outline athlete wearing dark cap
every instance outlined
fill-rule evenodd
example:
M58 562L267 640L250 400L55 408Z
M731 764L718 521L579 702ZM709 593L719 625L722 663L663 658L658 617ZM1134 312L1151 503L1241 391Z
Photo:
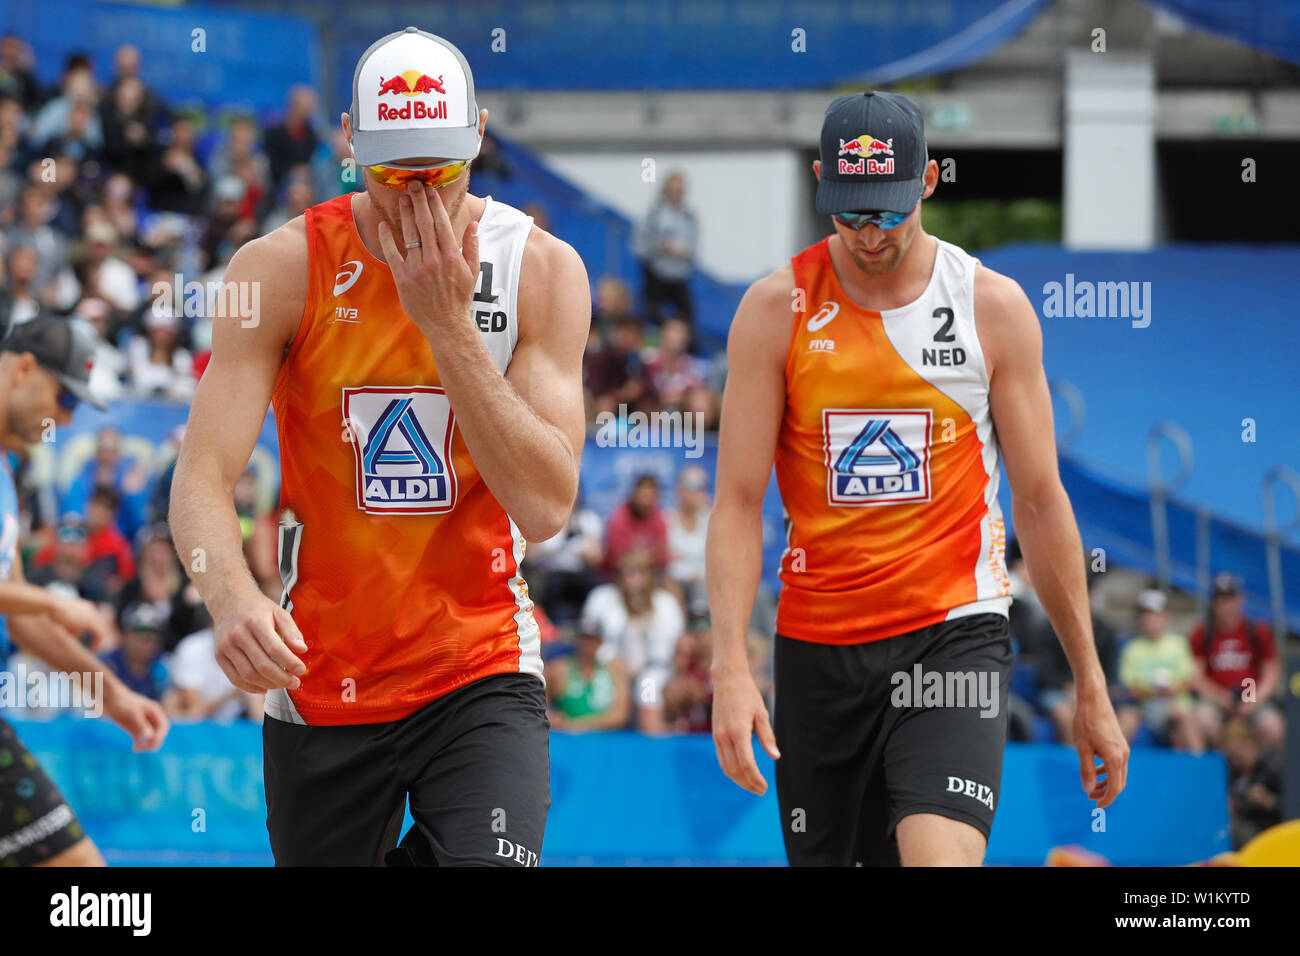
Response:
M1037 315L1018 284L923 230L921 208L938 183L938 165L928 158L921 111L898 93L868 92L842 96L828 107L821 134L816 209L831 217L834 233L749 288L728 337L729 373L723 403L716 500L709 527L707 580L714 627L714 737L720 764L736 783L759 794L767 788L753 757L753 733L774 759L786 848L792 865L980 864L999 797L1010 658L1004 523L996 499L1001 458L1013 487L1015 527L1036 589L1069 658L1079 693L1074 729L1083 789L1103 807L1124 787L1128 754L1094 647L1079 533L1058 472ZM761 505L774 461L788 521L774 662L774 721L770 720L746 660L745 633L761 570Z
M126 688L76 636L88 633L93 648L107 635L106 625L95 606L86 600L66 598L24 582L18 551L18 498L6 457L0 451L0 616L0 666L8 660L12 642L59 670L102 680L102 711L132 736L138 749L157 750L167 733L169 724L159 704ZM96 339L89 325L81 320L41 317L17 327L0 344L0 447L20 451L42 440L52 427L69 424L80 400L106 407L89 385ZM103 859L52 780L18 738L12 726L0 718L0 865L103 866Z

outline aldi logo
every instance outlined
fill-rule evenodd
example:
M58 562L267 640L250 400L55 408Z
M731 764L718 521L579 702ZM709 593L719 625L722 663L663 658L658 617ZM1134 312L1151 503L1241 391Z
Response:
M454 416L442 387L415 387L364 387L343 389L343 416L351 431L356 467L357 504L360 509L374 514L434 514L448 512L456 505L456 476L450 459Z
M930 443L932 411L888 409L872 410L827 409L822 413L828 482L828 500L831 505L844 506L888 504L930 500Z

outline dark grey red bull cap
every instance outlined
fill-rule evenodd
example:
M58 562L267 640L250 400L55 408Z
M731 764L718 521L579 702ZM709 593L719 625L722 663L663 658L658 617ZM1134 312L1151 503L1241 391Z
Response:
M83 319L41 316L11 329L0 345L0 350L21 354L31 353L39 365L55 376L59 382L80 399L102 410L108 407L104 399L91 387L90 380L99 339L93 327Z
M843 95L831 103L825 115L820 140L820 179L816 194L816 212L823 214L872 210L905 213L914 208L923 190L921 178L928 161L923 115L916 103L901 94L873 91Z
M357 162L363 166L400 164L413 159L467 160L476 157L479 149L478 114L472 74L463 54L449 41L411 26L383 37L370 46L360 58L354 71L353 96L349 115L352 132L352 148Z

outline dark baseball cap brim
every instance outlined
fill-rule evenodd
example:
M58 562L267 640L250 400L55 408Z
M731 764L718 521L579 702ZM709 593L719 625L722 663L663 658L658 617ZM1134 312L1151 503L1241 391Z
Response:
M352 140L352 147L357 163L362 166L369 166L408 162L412 160L427 158L454 160L470 160L477 156L480 144L477 127L454 128L413 128L374 130L354 129Z
M921 196L923 184L919 177L902 180L865 182L820 179L816 193L816 209L819 214L830 214L861 211L885 211L899 213L908 213L915 207Z
M104 399L92 390L87 382L79 380L67 375L55 372L54 374L61 384L80 399L100 410L108 410L108 405Z

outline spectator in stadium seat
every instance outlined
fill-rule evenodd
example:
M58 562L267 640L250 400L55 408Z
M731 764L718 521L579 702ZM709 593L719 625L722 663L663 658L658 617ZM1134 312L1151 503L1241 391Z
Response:
M150 112L146 99L146 90L139 78L129 77L119 81L101 105L101 120L104 136L104 159L110 168L121 172L137 183L148 182L157 152L157 137L149 121Z
M707 619L700 619L677 641L672 674L663 687L663 720L665 729L682 733L710 733L713 695L710 671L712 652L712 634Z
M651 208L634 235L634 252L642 264L647 316L658 325L664 319L663 304L671 304L674 313L690 323L694 314L687 282L693 271L698 231L695 213L684 205L685 184L684 177L679 171L668 176L659 199Z
M103 140L94 100L79 100L71 103L65 127L62 131L41 144L40 152L46 156L66 156L74 163L79 165L90 160L99 160L103 150Z
M34 118L31 131L31 139L34 144L44 144L67 133L74 107L81 106L96 108L99 98L99 92L94 80L91 62L85 55L73 53L68 57L58 93L41 107ZM97 113L92 112L90 118L91 132L96 148L102 147L103 137Z
M1192 682L1196 672L1194 659L1186 637L1169 630L1166 609L1167 597L1161 590L1147 589L1138 594L1137 633L1122 648L1119 663L1120 681L1129 700L1119 706L1117 716L1127 738L1131 741L1144 724L1162 744L1171 743L1177 749L1197 754L1204 750L1204 737L1193 713Z
M254 219L244 217L244 201L248 191L246 183L238 175L230 174L214 181L213 195L206 226L198 242L205 258L205 264L210 265L229 258L234 248L222 248L236 241L242 232L247 232L250 225L256 233L256 223Z
M98 582L95 591L97 598L113 600L125 584L135 576L135 559L129 542L116 525L121 497L111 485L100 485L93 492L87 509L85 522L86 538L85 560L87 565L86 576Z
M677 477L676 486L676 504L666 515L669 562L667 569L668 578L679 592L685 612L691 616L707 614L708 604L705 579L707 528L711 506L707 473L698 465L689 465L682 468Z
M1279 684L1281 669L1271 630L1264 624L1248 621L1243 612L1243 597L1240 582L1233 574L1224 572L1214 578L1209 621L1196 627L1190 638L1197 669L1194 686L1200 697L1196 712L1211 746L1217 746L1225 720L1234 715L1253 717L1257 708L1272 708L1271 699Z
M122 646L101 656L108 669L131 690L155 701L160 701L167 684L167 670L162 660L163 648L163 635L167 627L166 616L151 604L137 604L127 608L123 615Z
M233 686L216 662L213 631L206 628L182 638L169 662L168 671L169 684L162 698L164 709L171 718L231 723L245 716L260 724L263 714L263 695L247 693Z
M646 362L647 374L660 408L679 411L689 410L692 390L706 388L705 364L689 352L690 326L681 318L668 318L662 326L659 344Z
M136 605L147 604L153 606L161 616L164 649L170 651L182 636L200 629L204 625L194 626L196 609L185 607L182 594L186 580L171 541L169 528L157 523L143 530L137 549L137 576L125 584L118 596L119 617L125 629L125 612Z
M602 346L612 340L615 325L624 320L630 319L640 326L640 321L634 312L633 294L627 283L617 276L607 275L600 278L595 285L593 300L592 330L598 334Z
M649 382L641 355L642 343L641 325L635 317L625 316L614 321L609 340L586 361L584 370L585 384L593 399L593 412L619 414L654 407L656 400Z
M611 575L619 568L625 556L634 551L643 551L648 555L657 576L663 574L668 562L668 536L667 525L660 503L660 484L653 474L643 473L636 478L630 496L610 516L606 525L605 550L605 571Z
M1224 752L1229 768L1229 806L1233 848L1239 849L1261 832L1281 822L1282 765L1276 755L1260 751L1248 719L1242 716L1233 716L1224 726Z
M141 83L141 98L144 105L143 116L148 123L163 122L168 118L168 110L166 105L154 92L144 85L140 73L142 58L139 48L131 44L124 44L115 49L113 60L114 78L107 91L107 97L112 98L123 85L133 81Z
M301 84L293 87L289 93L287 111L282 121L266 130L264 138L264 147L270 169L270 186L273 193L277 193L293 167L310 163L321 141L313 125L318 102L316 92L309 86Z
M262 221L261 230L264 235L304 213L306 209L316 203L315 191L312 181L305 172L301 175L291 175L283 191L283 195L280 201L267 215Z
M93 490L102 485L108 485L119 494L121 502L118 521L119 530L130 540L143 522L148 498L147 494L148 472L138 461L124 457L122 450L123 436L116 427L104 427L97 433L94 455L84 466L61 499L62 511L85 515Z
M28 279L30 285L29 292L33 298L52 281L57 273L66 267L67 239L49 223L53 215L52 194L48 187L41 185L28 185L22 192L19 202L19 220L6 232L7 247L10 251L9 273L10 283L16 281L12 254L22 247L31 250L36 257L35 267Z
M133 247L137 246L139 223L138 216L133 203L133 197L137 187L137 181L122 173L114 173L105 180L102 189L101 204L106 220L116 231L121 239ZM142 273L133 267L138 282ZM148 274L152 269L146 269L142 274Z
M604 526L599 514L583 505L583 491L580 483L576 500L565 527L552 538L531 544L526 552L526 577L538 603L546 608L549 615L559 627L574 622L591 589L602 582Z
M192 396L196 384L192 355L180 343L181 325L179 319L173 315L170 303L165 303L159 308L150 308L144 315L145 335L134 337L128 347L128 379L131 389L140 396L186 401Z
M244 162L251 162L260 174L263 182L268 182L270 178L270 164L265 154L261 151L258 125L252 117L240 116L232 121L220 145L214 152L209 162L209 171L213 182L218 182L227 176L239 176L239 170Z
M194 122L186 117L177 117L172 125L149 188L151 208L191 215L199 215L209 179L195 153L197 134Z
M44 587L64 597L79 597L94 600L100 596L94 592L93 583L86 580L87 563L86 541L87 537L85 528L78 515L66 515L60 523L52 542L33 556L32 567L26 578L32 583Z
M630 551L621 558L614 581L594 588L583 607L581 630L594 630L603 638L597 658L602 662L620 661L630 681L636 707L637 727L645 732L660 732L664 730L662 689L672 670L676 645L686 625L679 603L668 590L655 586L654 564L646 552Z
M25 111L32 111L38 106L41 96L41 90L34 71L34 56L31 47L14 33L6 33L0 41L0 92L14 100Z
M605 661L599 659L602 636L599 627L589 625L579 628L573 653L552 659L546 667L546 681L552 728L571 731L614 730L626 727L631 716L630 689L622 661L616 658Z
M44 306L38 294L42 288L38 283L39 258L34 250L24 245L11 248L6 260L6 283L0 305L8 315L8 328L12 328L32 320L42 313Z
M105 221L94 221L85 231L87 262L97 269L96 293L121 312L133 312L140 304L138 279L133 269L115 254L119 240L115 229Z
M126 371L126 358L112 342L112 307L103 299L91 296L80 300L74 310L74 315L90 323L98 335L90 384L91 389L106 401L111 402L121 397L124 391L123 376Z

